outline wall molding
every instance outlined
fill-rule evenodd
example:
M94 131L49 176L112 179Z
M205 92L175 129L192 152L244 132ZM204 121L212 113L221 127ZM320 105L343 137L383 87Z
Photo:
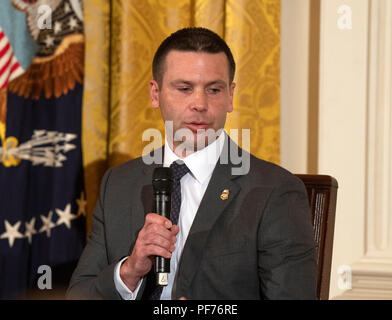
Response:
M367 119L366 169L365 220L365 240L363 256L359 261L353 263L350 267L351 289L344 292L334 299L392 299L392 220L391 216L392 210L392 151L392 1L387 0L369 1L368 84ZM347 280L348 274L340 276Z
M338 300L365 299L392 299L392 258L376 258L365 258L351 265L351 275L342 275L346 279L351 278L351 285L352 289L346 291L341 295L334 298Z

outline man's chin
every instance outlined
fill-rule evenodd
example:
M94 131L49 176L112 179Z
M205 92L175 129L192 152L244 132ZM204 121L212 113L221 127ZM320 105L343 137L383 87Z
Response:
M176 129L175 132L167 130L166 132L168 141L170 145L175 147L177 155L185 156L201 150L207 146L215 141L220 135L223 129L216 130L212 128L192 130L187 127Z
M176 148L176 152L177 154L181 154L183 156L187 156L191 154L201 150L205 148L207 144L206 145L207 142L204 137L199 137L196 133L193 137L188 137L182 141L175 144Z
M215 133L210 129L209 133L205 132L193 132L185 136L183 140L179 143L177 143L176 149L183 154L189 155L195 152L200 151L215 141L219 137L221 130L219 133Z

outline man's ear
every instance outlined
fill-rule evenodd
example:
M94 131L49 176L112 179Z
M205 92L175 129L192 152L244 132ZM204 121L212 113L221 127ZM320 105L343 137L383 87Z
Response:
M152 108L158 108L160 107L159 102L159 87L158 83L154 80L150 80L149 85L150 92L150 96L151 104Z
M236 85L237 84L233 82L230 84L229 91L230 99L230 103L228 113L231 113L233 110L233 104L234 90Z

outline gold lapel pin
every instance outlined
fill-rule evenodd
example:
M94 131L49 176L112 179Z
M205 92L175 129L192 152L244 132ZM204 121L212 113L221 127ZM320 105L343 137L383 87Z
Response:
M224 189L221 194L220 197L222 200L227 200L229 195L229 191L228 189Z

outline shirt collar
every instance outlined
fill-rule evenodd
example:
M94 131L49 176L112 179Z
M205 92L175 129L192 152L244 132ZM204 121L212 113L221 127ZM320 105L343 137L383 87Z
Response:
M218 138L213 142L201 150L194 153L184 158L179 157L173 152L168 143L165 136L164 157L164 167L169 167L171 163L177 160L182 160L187 166L192 174L199 183L203 183L211 176L213 171L220 156L224 145L226 133L224 129Z

